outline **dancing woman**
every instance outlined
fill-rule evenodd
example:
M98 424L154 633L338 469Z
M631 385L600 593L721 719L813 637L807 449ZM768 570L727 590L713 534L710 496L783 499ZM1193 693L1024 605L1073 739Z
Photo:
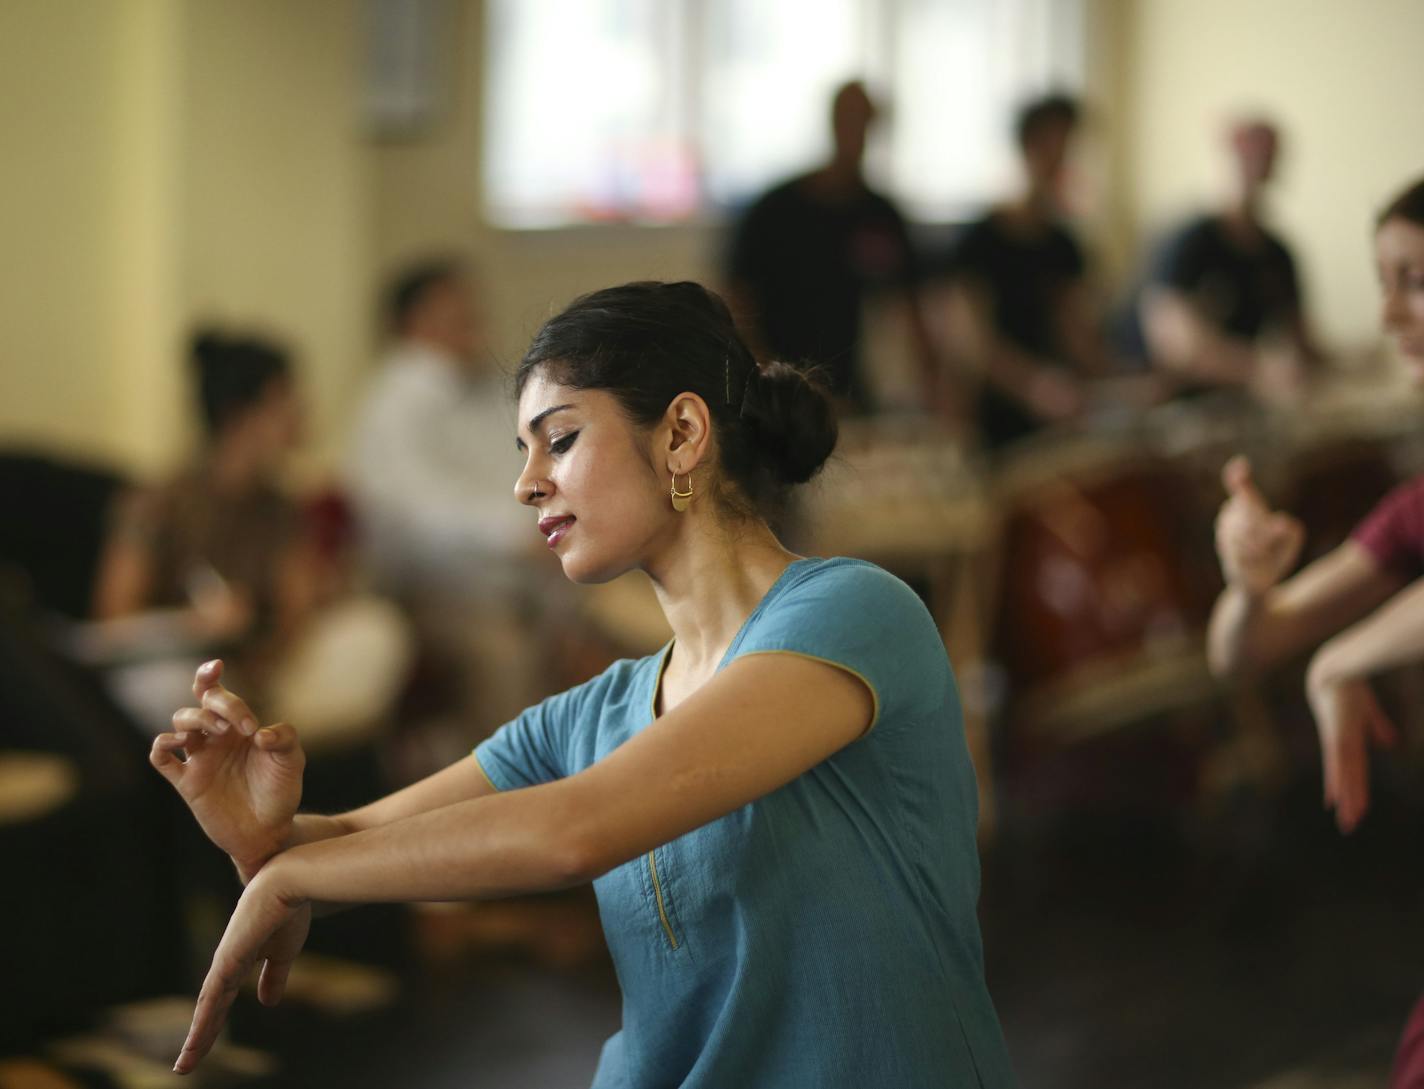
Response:
M514 489L573 582L604 582L636 568L651 577L674 637L658 655L616 663L598 677L527 710L457 764L357 811L334 817L296 814L301 753L291 726L263 726L209 663L194 684L201 706L180 711L152 757L249 882L214 957L177 1070L191 1071L207 1052L244 977L260 962L259 998L275 1003L315 905L490 898L593 882L624 997L623 1028L604 1045L594 1086L1012 1086L1012 1071L983 975L977 904L976 793L954 680L934 620L905 584L865 561L796 557L781 546L761 513L787 486L809 480L834 448L835 424L825 396L792 366L754 362L721 300L698 285L638 283L585 295L541 328L518 370L518 445L527 460Z
M1375 698L1368 679L1376 673L1424 658L1424 476L1417 477L1387 495L1344 544L1289 578L1305 535L1301 524L1288 514L1272 511L1254 485L1245 459L1234 459L1223 472L1229 495L1216 521L1217 548L1227 585L1216 605L1209 630L1208 657L1214 671L1222 675L1267 667L1315 646L1306 686L1322 749L1325 806L1333 809L1340 832L1351 833L1365 815L1369 804L1369 749L1393 745L1397 731ZM1381 320L1417 381L1424 381L1424 179L1400 194L1378 218L1374 245L1382 294ZM1396 1057L1391 1089L1424 1089L1424 1001L1420 999Z

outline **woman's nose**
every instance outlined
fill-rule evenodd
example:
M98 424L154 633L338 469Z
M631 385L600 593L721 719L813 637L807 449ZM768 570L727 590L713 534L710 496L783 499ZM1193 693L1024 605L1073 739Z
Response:
M534 472L527 470L516 481L514 489L516 500L524 505L534 505L541 499L546 497L552 486L546 481L538 478Z

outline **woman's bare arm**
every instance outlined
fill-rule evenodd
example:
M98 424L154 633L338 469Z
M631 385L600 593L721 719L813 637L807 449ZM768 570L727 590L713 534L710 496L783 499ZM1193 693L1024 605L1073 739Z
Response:
M531 788L494 794L487 783L479 796L454 800L480 773L465 766L437 785L428 780L420 791L398 794L352 817L365 827L348 835L295 847L274 860L271 879L291 898L337 902L402 901L486 898L580 884L778 788L854 741L871 723L873 698L865 683L836 666L787 655L752 655L739 659L693 696L594 766L569 778ZM442 807L425 809L444 789L452 802Z
M242 981L264 956L273 981L258 992L275 1002L304 926L303 915L314 901L342 903L480 899L577 885L783 786L859 737L873 722L874 696L865 682L834 665L790 655L748 655L731 664L704 687L597 764L571 777L531 788L492 793L400 817L396 813L431 802L442 788L456 794L464 784L452 776L380 802L364 819L385 821L358 831L294 847L276 856L243 892L198 998L193 1025L174 1070L193 1070L213 1044Z
M1208 631L1208 658L1214 672L1223 677L1264 671L1311 648L1379 606L1400 588L1401 579L1380 568L1364 548L1350 540L1284 582L1256 595L1239 585L1228 585L1214 607Z
M1250 463L1237 457L1224 467L1222 477L1228 494L1216 521L1216 547L1227 586L1214 607L1208 631L1208 664L1218 676L1229 676L1265 669L1307 649L1379 606L1404 584L1400 577L1380 567L1364 548L1351 539L1289 579L1282 580L1295 563L1304 539L1304 527L1294 517L1272 510L1253 482Z

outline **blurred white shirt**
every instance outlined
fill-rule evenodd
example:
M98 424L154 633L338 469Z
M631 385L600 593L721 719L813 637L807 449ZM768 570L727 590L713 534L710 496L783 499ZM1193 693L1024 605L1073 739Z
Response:
M429 345L404 341L391 350L374 380L358 418L348 461L348 485L368 562L381 587L405 595L453 594L474 599L507 594L525 581L537 541L534 512L515 501L512 488L523 463L514 445L516 407L500 378L471 379L455 361Z

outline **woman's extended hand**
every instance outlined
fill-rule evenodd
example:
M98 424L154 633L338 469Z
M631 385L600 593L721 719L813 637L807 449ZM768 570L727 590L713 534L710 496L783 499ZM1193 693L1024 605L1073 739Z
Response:
M1215 530L1217 552L1226 582L1253 597L1263 594L1281 580L1296 563L1304 538L1304 529L1299 521L1288 514L1272 511L1253 482L1250 463L1243 457L1236 457L1227 463L1222 472L1222 479L1228 495L1217 516Z
M198 668L192 692L201 706L184 708L173 715L174 732L156 737L150 755L151 764L176 788L211 841L232 857L244 879L249 879L265 861L284 847L300 802L305 756L292 726L283 723L261 728L245 702L221 685L222 663L217 659Z
M305 940L310 921L310 905L283 892L273 869L266 870L248 885L238 902L200 991L190 1030L173 1070L183 1075L192 1071L211 1049L221 1031L239 989L259 962L264 963L258 986L258 1000L271 1007L280 1001L291 965Z
M1371 744L1384 748L1392 747L1397 739L1397 729L1378 703L1368 682L1362 678L1319 679L1314 667L1307 683L1307 692L1316 723L1322 751L1324 804L1335 811L1337 825L1342 833L1351 833L1365 815L1369 805L1369 748Z

